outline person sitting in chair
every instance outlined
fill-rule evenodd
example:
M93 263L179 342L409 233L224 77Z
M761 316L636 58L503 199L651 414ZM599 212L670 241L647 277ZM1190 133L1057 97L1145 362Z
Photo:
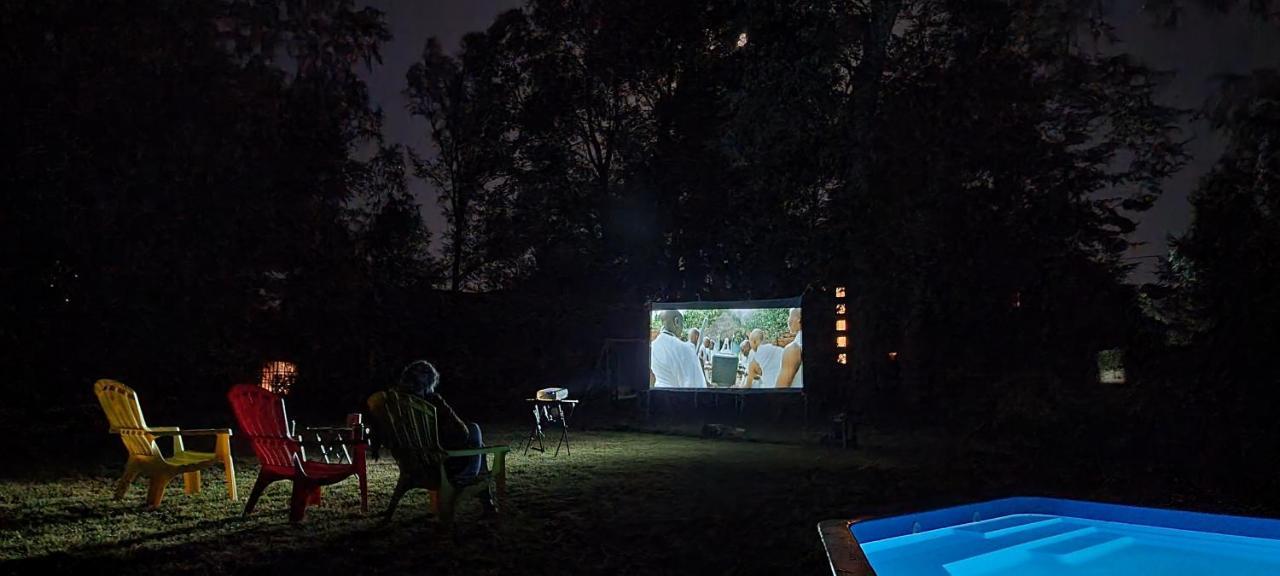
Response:
M469 424L462 419L437 391L441 376L432 364L424 360L417 360L406 366L401 375L397 390L419 397L435 408L439 442L444 450L455 450L484 447L480 426L473 422ZM482 455L449 458L444 465L451 480L461 483L468 483L487 473L486 457ZM486 515L497 512L494 496L489 490L480 494Z

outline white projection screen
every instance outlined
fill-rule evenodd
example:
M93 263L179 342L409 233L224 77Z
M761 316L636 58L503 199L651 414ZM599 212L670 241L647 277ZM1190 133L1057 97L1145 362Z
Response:
M649 367L650 389L707 388L778 390L803 388L801 298L786 299L724 302L675 302L653 303L650 307L650 350Z

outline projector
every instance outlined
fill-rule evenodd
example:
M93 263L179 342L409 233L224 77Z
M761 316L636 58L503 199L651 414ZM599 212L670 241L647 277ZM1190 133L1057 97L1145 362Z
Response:
M539 390L536 395L537 400L544 401L556 401L568 398L568 390L565 388L557 388L553 387Z

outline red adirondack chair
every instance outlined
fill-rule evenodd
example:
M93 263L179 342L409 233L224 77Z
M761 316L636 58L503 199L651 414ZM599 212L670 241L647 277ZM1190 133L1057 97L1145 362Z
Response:
M361 512L367 512L367 482L364 439L357 437L340 441L352 447L350 463L335 463L308 461L301 439L291 436L283 398L258 386L241 384L233 387L227 394L243 434L248 437L261 466L261 470L249 496L244 512L247 517L253 510L259 497L268 485L279 480L292 480L293 488L290 504L290 522L299 522L304 518L306 506L320 502L322 486L339 482L353 475L358 477L361 496Z

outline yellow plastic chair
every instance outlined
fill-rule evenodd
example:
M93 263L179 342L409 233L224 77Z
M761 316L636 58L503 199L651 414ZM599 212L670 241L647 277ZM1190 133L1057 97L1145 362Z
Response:
M146 423L136 393L131 388L115 380L103 379L94 384L96 395L110 423L110 431L120 435L129 454L124 472L117 485L114 496L116 500L123 498L133 480L140 476L149 478L147 506L154 509L160 505L167 484L176 476L182 475L184 480L184 492L188 494L199 493L201 484L201 470L221 464L225 471L228 495L231 501L237 500L237 488L230 448L231 429L212 429L182 430L177 427L149 427ZM216 436L215 453L185 451L182 436ZM156 437L171 437L173 442L172 456L164 457L156 442Z

